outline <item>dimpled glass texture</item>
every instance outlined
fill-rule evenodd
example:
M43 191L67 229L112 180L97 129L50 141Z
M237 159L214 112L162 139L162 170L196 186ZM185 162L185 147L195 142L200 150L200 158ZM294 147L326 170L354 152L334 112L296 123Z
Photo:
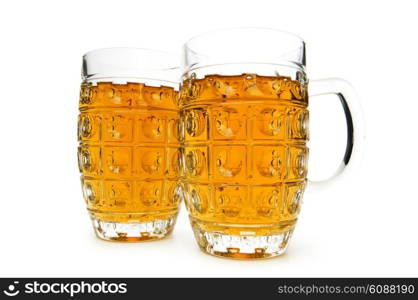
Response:
M130 82L119 84L108 82L84 82L81 87L78 123L78 158L84 198L96 233L101 239L121 241L140 241L163 238L172 231L178 211L180 196L178 180L180 174L179 135L179 115L177 103L178 93L172 87L162 86L148 86L142 83Z
M186 204L195 236L200 248L207 253L219 256L235 258L264 258L282 254L285 250L296 223L306 183L308 154L307 142L308 138L308 103L306 78L302 72L298 72L295 80L285 76L261 76L251 73L236 75L206 75L199 79L192 73L185 77L181 89L181 117L184 129L184 139L182 143L185 175L183 179Z

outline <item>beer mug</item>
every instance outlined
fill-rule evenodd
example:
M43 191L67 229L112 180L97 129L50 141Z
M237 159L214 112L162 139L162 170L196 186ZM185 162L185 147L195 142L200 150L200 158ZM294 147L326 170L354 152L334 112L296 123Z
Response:
M307 183L309 125L308 97L325 94L336 94L341 101L347 119L348 141L342 164L333 178L339 175L349 163L357 146L357 121L359 117L353 113L357 98L350 85L340 79L327 79L310 82L308 87L308 79L305 70L305 42L295 35L275 30L251 28L216 31L192 38L184 45L183 62L183 75L180 93L180 111L183 128L183 139L181 143L184 160L184 172L183 183L186 205L197 243L204 252L218 256L234 258L264 258L276 256L284 253L296 225L302 199Z
M175 223L181 197L178 179L180 174L178 88L178 77L177 58L165 53L152 50L129 48L111 48L92 51L84 55L82 69L82 81L79 105L78 130L78 159L84 198L97 236L103 240L124 241L143 241L163 238L170 234Z

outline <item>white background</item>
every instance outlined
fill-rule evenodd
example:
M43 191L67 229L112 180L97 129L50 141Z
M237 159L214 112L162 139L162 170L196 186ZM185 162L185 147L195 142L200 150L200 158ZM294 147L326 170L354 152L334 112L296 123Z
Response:
M418 44L416 31L418 27L417 8L412 1L289 1L271 0L209 1L122 1L16 1L1 1L0 8L0 138L0 276L326 276L418 276L417 130L417 62ZM201 253L195 244L184 207L172 237L163 241L138 244L108 243L95 238L82 199L76 157L76 124L82 53L95 48L117 46L134 46L179 51L184 41L197 34L213 29L236 26L252 26L271 27L293 32L303 37L307 43L307 65L310 78L338 76L351 82L361 97L367 126L367 135L363 162L353 175L323 191L307 193L296 231L286 254L280 258L258 261L236 261L216 258ZM322 173L313 169L331 170L341 156L345 137L341 110L336 99L312 99L311 152L311 175Z

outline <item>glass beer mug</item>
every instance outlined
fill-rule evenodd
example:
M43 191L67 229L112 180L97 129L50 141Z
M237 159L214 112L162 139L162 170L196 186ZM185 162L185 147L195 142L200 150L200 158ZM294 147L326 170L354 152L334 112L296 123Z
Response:
M177 59L168 54L152 50L129 48L110 48L92 51L84 55L83 59L81 92L79 105L80 113L78 119L78 158L84 198L97 235L100 239L119 241L141 241L163 238L170 234L175 223L181 197L178 179L180 174L178 88L178 76Z
M180 105L183 134L181 145L184 159L184 173L183 184L186 204L197 243L204 252L218 256L234 258L266 258L284 253L296 224L307 179L309 126L308 95L336 94L341 101L347 119L348 137L347 149L341 166L334 177L341 173L349 163L354 149L356 117L353 112L355 94L349 84L339 79L327 79L310 82L308 87L308 79L305 70L305 43L295 35L268 29L247 28L216 31L193 38L185 44L183 56L183 75L180 93Z

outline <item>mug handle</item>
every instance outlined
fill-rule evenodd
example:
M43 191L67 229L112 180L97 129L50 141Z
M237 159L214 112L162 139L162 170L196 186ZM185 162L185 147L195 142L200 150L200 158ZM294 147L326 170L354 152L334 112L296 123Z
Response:
M321 188L341 178L341 175L358 163L359 160L362 153L364 140L364 125L363 114L358 96L352 85L343 79L335 78L325 78L327 79L310 80L308 90L309 94L309 98L325 95L336 95L340 101L343 108L346 119L347 129L347 140L346 149L341 163L334 173L326 179L318 181L313 181L309 180L309 185L315 188Z

